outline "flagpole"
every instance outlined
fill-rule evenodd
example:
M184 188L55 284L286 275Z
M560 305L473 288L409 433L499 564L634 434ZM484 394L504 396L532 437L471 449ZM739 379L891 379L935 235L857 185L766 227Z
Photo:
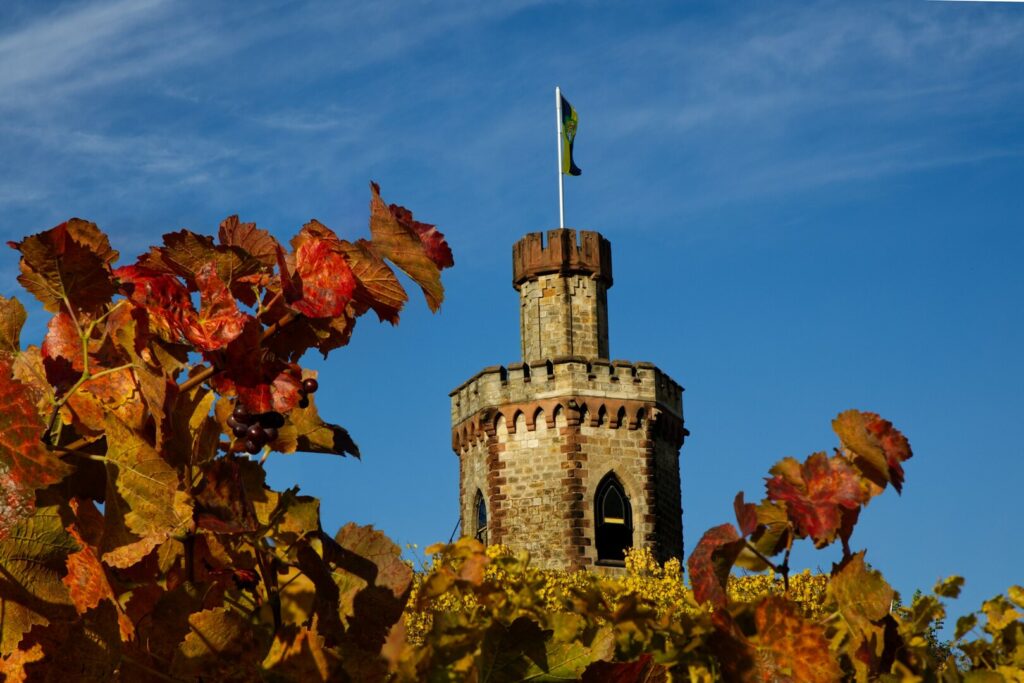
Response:
M560 228L564 228L564 204L562 163L562 117L560 87L556 86L555 92L556 114L556 143L557 150L559 202L559 222Z

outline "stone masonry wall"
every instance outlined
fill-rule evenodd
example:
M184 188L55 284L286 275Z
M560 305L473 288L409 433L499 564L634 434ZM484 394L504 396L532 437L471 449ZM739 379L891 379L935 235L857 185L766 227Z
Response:
M524 283L520 287L520 320L522 359L527 362L566 356L578 356L604 359L609 357L607 308L607 298L604 281L582 274L564 276L549 274Z

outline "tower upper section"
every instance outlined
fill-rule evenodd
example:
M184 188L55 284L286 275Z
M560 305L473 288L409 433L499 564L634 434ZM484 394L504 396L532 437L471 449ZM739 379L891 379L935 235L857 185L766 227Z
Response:
M556 229L543 233L528 233L513 246L513 285L520 293L521 349L524 362L572 356L599 359L609 358L607 307L607 290L613 283L610 243L597 232Z

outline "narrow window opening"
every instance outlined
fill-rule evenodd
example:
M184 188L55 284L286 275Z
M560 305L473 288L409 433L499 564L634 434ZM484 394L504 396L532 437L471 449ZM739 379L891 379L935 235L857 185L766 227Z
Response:
M625 550L633 545L632 538L633 532L631 507L627 496L619 480L613 473L609 473L602 480L597 489L595 497L595 518L596 522L595 539L598 563L607 565L624 566Z
M488 541L487 514L486 503L481 491L477 490L475 504L475 528L474 537L487 546Z

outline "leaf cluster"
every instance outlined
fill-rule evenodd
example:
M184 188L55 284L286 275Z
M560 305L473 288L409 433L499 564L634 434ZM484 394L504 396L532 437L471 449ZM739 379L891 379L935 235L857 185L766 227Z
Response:
M270 453L313 452L359 456L349 432L320 418L313 395L318 385L298 363L310 348L327 354L348 343L357 318L370 311L394 325L408 297L392 267L404 270L422 290L432 311L444 298L439 272L454 263L443 235L402 207L385 203L372 183L368 240L347 241L316 220L309 222L284 246L270 232L232 216L221 223L216 238L180 229L128 265L118 265L119 256L97 225L77 218L9 245L20 253L19 281L51 315L42 345L22 348L20 337L27 311L17 299L0 299L0 670L7 680L236 681L265 680L374 680L387 674L380 653L390 627L400 616L414 576L395 544L373 528L348 525L332 536L321 528L318 501L295 490L276 491L267 486L262 463ZM238 414L269 425L258 448L238 433Z

